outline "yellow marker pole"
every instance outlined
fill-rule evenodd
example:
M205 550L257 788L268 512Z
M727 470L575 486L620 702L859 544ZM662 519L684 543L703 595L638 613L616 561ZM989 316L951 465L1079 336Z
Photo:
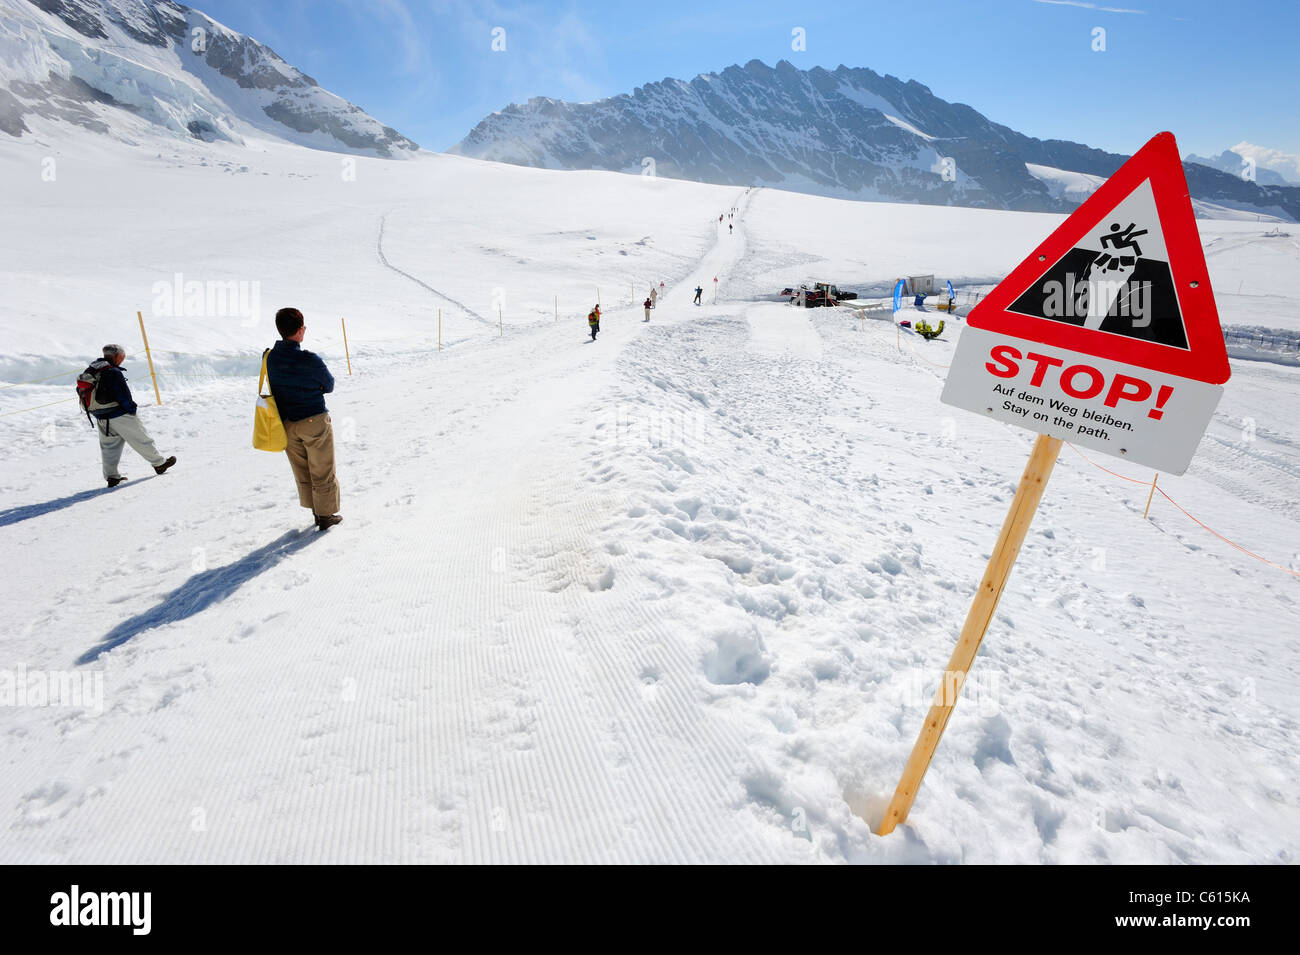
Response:
M502 314L502 310L500 304L498 307L499 329L499 338L503 333Z
M347 366L349 377L352 374L350 362L350 353L347 340L345 320L341 317L342 330L345 347L345 355L347 359Z
M152 380L155 391L156 402L158 406L161 406L161 400L155 371L153 363L141 312L137 311L137 315Z
M1154 475L1146 506L1144 510L1143 519L1146 520L1156 487L1156 483L1158 479L1158 473Z
M930 708L896 789L877 830L877 835L887 835L906 820L929 765L955 705L957 698L989 625L1053 469L1062 443L1061 439L1039 433L1008 512L935 699Z
M441 334L442 328L441 307L438 310L438 350L440 353L441 347Z

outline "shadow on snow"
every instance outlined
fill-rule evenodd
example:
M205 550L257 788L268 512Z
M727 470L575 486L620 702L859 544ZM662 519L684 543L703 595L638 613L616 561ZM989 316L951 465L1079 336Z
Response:
M0 511L0 527L7 526L50 513L133 485L137 485L151 479L157 475L151 475L136 481L129 481L117 488L103 487L85 491L50 501L15 507Z
M99 644L87 651L77 661L78 665L93 662L102 654L123 644L144 631L191 617L226 598L244 584L322 536L316 529L291 531L231 564L197 573L180 587L164 597L158 605L119 624L103 637Z

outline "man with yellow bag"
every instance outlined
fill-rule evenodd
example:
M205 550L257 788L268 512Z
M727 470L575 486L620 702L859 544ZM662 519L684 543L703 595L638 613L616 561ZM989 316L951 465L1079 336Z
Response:
M313 511L317 527L323 530L341 522L339 488L335 473L333 431L324 398L334 387L333 377L319 356L300 347L305 333L305 319L297 308L282 308L276 313L275 322L281 338L265 357L269 386L285 429L286 449L297 484L300 503Z

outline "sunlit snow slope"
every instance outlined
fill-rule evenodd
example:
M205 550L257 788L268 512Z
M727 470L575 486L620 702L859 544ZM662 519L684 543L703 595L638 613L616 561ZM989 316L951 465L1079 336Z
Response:
M15 184L0 207L0 430L0 538L7 553L0 674L73 674L102 680L102 707L0 705L0 862L648 861L789 862L1289 862L1299 849L1300 579L1234 550L1158 498L1143 522L1148 483L1125 483L1066 450L909 823L884 840L869 831L903 766L1027 457L1031 435L942 406L937 399L961 322L932 344L839 309L801 310L762 298L792 282L826 280L881 296L899 274L935 273L965 293L992 285L1061 220L1061 216L851 202L604 173L550 172L447 157L356 162L350 179L337 156L282 146L250 160L220 145L149 158L91 139L57 151L54 181L42 180L44 149L28 144L0 147L0 182ZM1190 472L1159 485L1206 524L1282 566L1300 564L1300 367L1241 360ZM331 365L344 524L320 535L297 505L286 460L249 447L257 362L280 305L304 309L308 341ZM1295 332L1297 244L1256 222L1200 222L1225 322ZM73 406L71 376L108 341L122 341L143 420L179 465L159 478L127 450L122 487L103 487L94 435ZM164 402L154 406L135 312L146 318ZM590 343L585 318L598 293L606 309L600 338ZM175 281L204 291L192 308L166 298ZM209 307L208 288L234 284L235 306ZM665 293L647 325L638 303L662 280ZM348 376L339 318L346 318L353 374ZM1152 474L1098 461L1142 482Z

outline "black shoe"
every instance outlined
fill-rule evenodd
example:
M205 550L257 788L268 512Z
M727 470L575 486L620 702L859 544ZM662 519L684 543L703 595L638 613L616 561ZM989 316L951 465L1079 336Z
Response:
M107 485L111 488L116 486L121 483L125 482L128 478L124 476L120 476L115 478L107 478Z
M341 515L316 515L316 526L321 530L325 530L332 526L339 524L342 520Z
M160 465L154 467L156 473L160 475L164 473L175 464L177 460L175 456L171 456Z

